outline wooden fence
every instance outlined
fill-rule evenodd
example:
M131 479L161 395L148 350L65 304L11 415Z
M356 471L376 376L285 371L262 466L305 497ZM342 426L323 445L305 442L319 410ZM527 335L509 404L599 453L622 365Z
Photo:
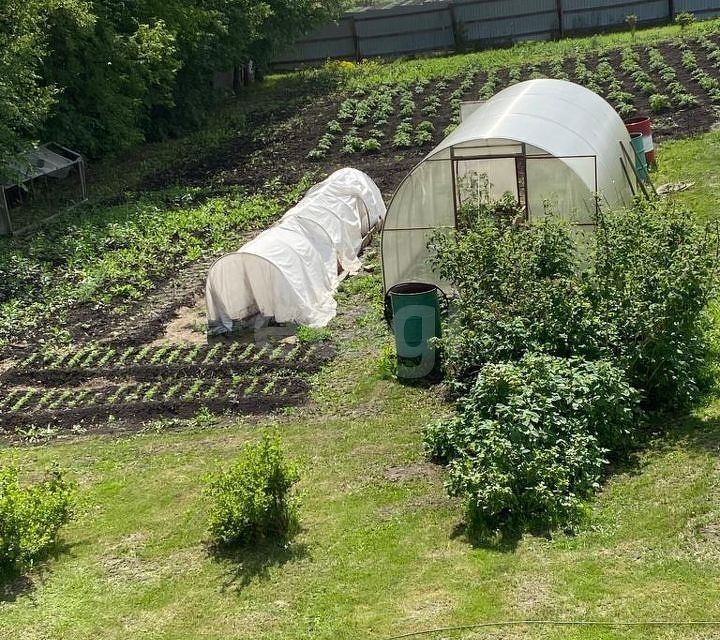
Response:
M401 0L381 8L367 8L346 13L339 21L314 31L275 59L274 66L280 70L321 63L329 59L359 60L369 57L391 57L433 51L445 51L496 45L528 40L545 40L561 37L566 34L597 31L625 26L626 15L637 14L639 26L668 22L679 12L693 12L698 19L720 16L720 1L716 0Z

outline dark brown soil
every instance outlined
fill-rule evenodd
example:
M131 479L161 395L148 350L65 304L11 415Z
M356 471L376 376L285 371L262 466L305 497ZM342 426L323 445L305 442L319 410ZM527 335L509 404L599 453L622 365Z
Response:
M34 409L3 413L0 417L0 434L14 435L18 429L29 425L59 427L69 427L77 425L91 428L108 420L111 416L116 420L139 425L148 420L159 417L168 418L191 418L204 408L218 414L228 411L238 414L255 414L268 413L281 408L302 404L306 401L309 386L306 381L299 379L290 380L281 392L264 394L258 393L245 396L205 398L185 400L142 400L118 402L109 402L109 398L116 388L112 387L99 391L91 403L75 407L62 407L55 410Z
M70 427L97 428L110 418L137 427L150 418L188 418L204 407L215 413L258 414L300 404L307 400L309 387L307 377L334 356L334 349L328 344L313 345L220 343L216 345L166 346L131 348L118 344L101 347L77 348L66 353L47 357L35 355L0 375L3 394L0 398L0 433L12 439L19 430L30 426L60 428Z
M199 185L242 185L252 190L259 188L271 178L278 178L283 184L293 184L308 171L329 172L343 166L353 166L368 172L377 182L384 193L390 196L408 172L443 138L443 131L451 119L449 96L459 83L459 78L446 80L448 87L438 94L443 100L443 107L430 119L421 114L421 105L435 90L432 83L416 96L417 109L413 117L413 126L427 118L435 124L435 136L432 144L400 150L394 149L390 143L400 118L396 113L383 128L385 133L382 151L372 154L342 154L340 140L336 141L326 161L312 163L306 157L326 130L327 122L336 118L338 105L347 96L331 94L319 98L299 111L291 121L279 124L260 140L241 137L199 158L185 159L164 171L148 177L143 186L148 189L162 188L170 184ZM659 46L669 64L675 68L681 81L700 100L697 106L682 110L669 109L655 117L657 139L684 137L708 131L717 120L717 114L708 96L682 67L680 50L673 43ZM620 67L620 50L603 54L615 69L626 90L635 95L635 105L638 114L650 113L647 96L637 91L630 78L624 77ZM486 78L485 72L477 72L472 89L466 92L462 99L476 99ZM526 80L534 72L552 76L546 64L525 66L520 73ZM575 80L573 60L567 59L563 67L571 80ZM588 54L586 64L591 71L597 66L598 57ZM367 138L372 124L357 127L360 138ZM501 88L508 84L508 70L501 70ZM646 67L660 88L665 84ZM694 47L700 60L705 58L698 47ZM710 66L707 71L717 77L718 71ZM640 47L641 57L645 57L644 48Z

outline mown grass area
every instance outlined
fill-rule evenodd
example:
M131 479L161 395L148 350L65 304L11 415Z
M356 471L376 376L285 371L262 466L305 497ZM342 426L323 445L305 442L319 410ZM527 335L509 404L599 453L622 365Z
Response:
M129 438L97 438L1 451L1 462L17 457L28 474L59 460L80 484L81 514L65 533L59 555L32 575L33 584L6 585L0 608L1 638L201 638L382 638L431 627L507 619L690 620L720 618L720 462L720 400L673 424L671 435L661 439L632 467L618 470L595 503L588 521L576 536L558 535L551 539L527 537L515 548L473 547L462 532L459 505L444 494L442 470L425 462L420 444L423 425L449 410L438 389L413 388L379 378L379 357L389 338L380 318L378 278L369 276L349 281L341 298L341 314L331 328L341 347L340 357L316 379L315 405L261 422L281 432L288 454L302 463L302 531L287 547L266 546L217 558L208 551L202 477L233 457L243 443L259 438L259 423L234 419L211 425L203 416L176 432L169 423L151 423L144 432ZM523 627L429 636L437 638L647 638L647 630ZM707 638L706 629L663 629L652 633L655 638Z
M720 165L720 129L694 138L677 140L662 144L660 148L660 162L657 174L652 177L658 186L665 183L690 182L694 183L691 188L671 196L673 200L689 207L697 214L700 220L707 221L720 219L720 175L717 170Z

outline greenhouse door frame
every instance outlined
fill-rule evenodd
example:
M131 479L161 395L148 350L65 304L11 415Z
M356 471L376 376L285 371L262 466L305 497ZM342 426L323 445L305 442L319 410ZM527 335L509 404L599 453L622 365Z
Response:
M481 160L515 160L515 179L517 192L518 204L525 208L525 219L527 222L529 213L527 208L528 198L527 171L527 156L525 143L521 143L522 152L518 154L496 154L494 155L480 154L468 156L456 156L454 147L450 147L450 155L453 191L453 208L455 227L457 229L458 217L458 209L460 204L458 186L457 182L458 176L458 170L461 162Z
M527 223L530 213L528 207L529 199L527 165L527 161L544 160L592 159L594 166L594 188L592 192L595 200L596 216L600 215L600 203L598 195L598 170L597 155L586 154L555 156L549 154L543 155L527 155L527 147L525 143L521 143L522 152L518 154L499 154L493 155L483 154L456 156L454 147L450 147L450 157L452 178L454 222L456 228L458 223L459 195L457 180L461 161L514 159L515 163L518 204L525 208L524 216ZM596 226L590 223L575 223L574 226Z

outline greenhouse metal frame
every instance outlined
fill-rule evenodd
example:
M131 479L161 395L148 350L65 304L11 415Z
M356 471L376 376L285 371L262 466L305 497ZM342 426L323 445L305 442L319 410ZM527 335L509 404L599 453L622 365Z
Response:
M526 222L547 216L547 206L579 230L592 228L601 208L617 208L629 205L635 194L635 168L629 158L634 154L626 127L618 114L603 98L581 86L561 80L539 79L513 85L479 106L404 179L389 204L382 239L384 291L399 283L422 282L448 288L429 267L427 243L437 229L457 227L458 210L462 203L461 181L472 173L486 175L490 185L490 195L494 200L509 192L524 210Z

